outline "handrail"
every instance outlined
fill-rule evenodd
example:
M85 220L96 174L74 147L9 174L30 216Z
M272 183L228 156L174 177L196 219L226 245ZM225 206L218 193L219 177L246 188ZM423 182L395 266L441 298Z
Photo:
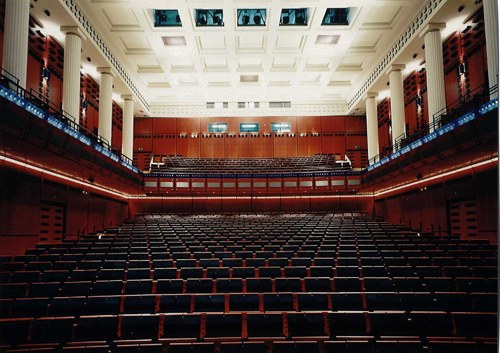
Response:
M462 98L449 104L444 108L433 115L434 120L431 124L423 126L417 129L414 129L404 133L396 138L393 144L389 145L386 151L371 158L368 164L369 166L379 161L395 152L428 135L433 131L459 118L464 114L479 107L480 105L489 102L491 94L498 92L498 85L493 86L488 89L483 85L481 85L472 90L467 96L472 98L467 100Z
M133 171L137 172L132 160L120 152L114 150L109 141L99 135L76 123L76 119L53 102L47 97L31 89L27 90L20 86L19 81L16 77L1 67L0 72L0 86L14 93L18 96L34 105L49 115L51 119L48 123L57 122L57 126L66 126L73 132L72 136L82 135L82 138L92 141L101 152L106 151L105 155L116 161L126 166ZM116 158L111 158L113 154ZM68 132L66 127L64 131Z

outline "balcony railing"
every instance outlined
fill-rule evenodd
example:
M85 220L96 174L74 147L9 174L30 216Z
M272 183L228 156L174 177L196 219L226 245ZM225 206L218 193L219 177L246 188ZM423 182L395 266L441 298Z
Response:
M396 138L394 144L390 145L384 152L370 159L367 169L369 171L387 162L392 159L396 158L412 149L419 147L425 143L456 128L496 107L498 107L498 98L490 100L490 96L498 92L498 84L487 90L481 86L472 91L463 99L458 100L448 105L440 111L434 114L432 123L419 128L408 131ZM489 103L493 104L492 106L482 109Z
M75 138L111 159L121 164L132 171L138 173L138 169L132 164L132 160L124 155L119 151L113 149L109 141L76 123L75 118L66 112L46 97L37 92L32 89L26 90L19 85L19 81L16 77L5 70L1 68L0 75L0 96L23 108L32 114L45 121Z

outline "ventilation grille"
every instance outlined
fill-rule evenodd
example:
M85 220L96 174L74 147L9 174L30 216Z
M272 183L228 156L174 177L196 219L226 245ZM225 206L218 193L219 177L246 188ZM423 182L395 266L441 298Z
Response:
M269 102L269 108L291 108L291 102L289 101L285 102Z

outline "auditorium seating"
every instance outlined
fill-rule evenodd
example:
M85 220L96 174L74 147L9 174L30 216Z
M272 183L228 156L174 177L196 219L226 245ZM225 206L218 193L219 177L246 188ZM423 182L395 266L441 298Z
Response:
M211 174L276 174L299 173L336 172L348 171L352 170L351 163L347 160L340 160L339 155L329 154L317 154L307 157L293 157L271 158L260 157L252 158L201 158L170 156L153 156L150 165L150 173L158 174L162 173L171 174L200 174L204 175Z
M236 214L214 215L143 215L104 232L59 244L40 244L22 256L0 257L0 350L8 352L228 352L260 352L264 353L297 352L389 352L495 352L497 348L497 248L483 240L466 241L453 237L440 238L410 231L405 227L371 219L360 213L339 214Z

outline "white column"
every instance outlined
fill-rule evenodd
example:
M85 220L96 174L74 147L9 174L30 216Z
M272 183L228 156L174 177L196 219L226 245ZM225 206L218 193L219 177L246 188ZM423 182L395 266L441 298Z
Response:
M26 88L28 50L29 20L30 0L7 0L5 6L5 19L3 51L3 67L9 74L13 75L12 79L18 78L20 87Z
M377 105L376 98L379 94L375 92L368 92L365 97L366 113L367 134L368 154L368 159L370 160L380 154L379 153L378 124Z
M61 27L61 31L66 33L64 53L64 64L63 91L62 108L66 114L74 118L75 123L79 124L80 110L80 76L81 54L83 34L78 27Z
M405 131L405 118L404 101L403 78L402 71L405 67L405 65L401 65L393 64L389 70L390 94L391 117L392 137L392 142L394 146L395 140L402 135Z
M101 74L100 78L99 103L99 114L98 131L99 135L107 141L111 146L112 130L112 99L113 79L113 75L110 67L101 67L96 70Z
M124 100L123 111L123 123L122 150L122 154L132 160L133 158L133 143L134 121L134 103L132 99L132 95L121 95Z
M487 60L488 72L489 88L498 84L498 72L499 58L498 53L499 49L498 44L498 4L498 0L483 0L483 5L485 28ZM491 99L498 97L498 89L497 92L491 95Z
M425 59L427 86L428 108L429 124L431 133L433 130L432 124L434 121L434 115L437 113L444 113L446 108L445 84L444 73L443 55L441 33L441 29L446 27L444 23L429 23L424 29L420 35L424 35L425 51Z

